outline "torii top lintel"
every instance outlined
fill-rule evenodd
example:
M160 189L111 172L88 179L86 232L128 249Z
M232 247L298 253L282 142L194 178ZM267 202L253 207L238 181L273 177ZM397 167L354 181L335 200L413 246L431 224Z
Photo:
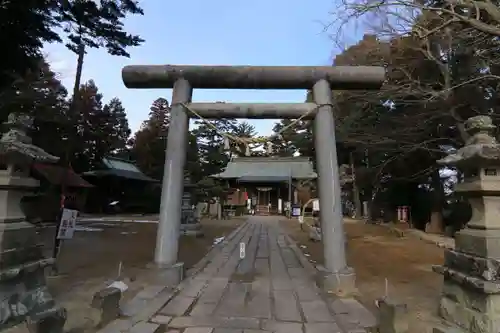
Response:
M332 89L345 90L366 90L379 89L385 80L385 71L384 67L368 66L208 66L168 65L133 65L124 67L122 71L122 76L125 86L129 88L172 88L175 82L182 78L188 81L192 88L219 89L311 89L316 82L323 79L328 81Z

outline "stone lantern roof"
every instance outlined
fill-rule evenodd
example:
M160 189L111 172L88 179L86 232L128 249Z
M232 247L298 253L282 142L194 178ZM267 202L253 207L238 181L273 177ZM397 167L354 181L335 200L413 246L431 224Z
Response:
M25 133L32 128L33 121L28 115L16 114L12 113L8 116L8 120L3 125L9 129L7 131L0 140L0 156L8 163L14 163L22 165L29 165L35 162L50 163L54 163L58 161L59 157L54 156L46 152L42 149L32 144L32 139Z
M438 164L443 165L454 165L466 169L493 166L500 166L500 146L492 133L496 127L493 125L491 117L487 116L476 116L468 119L465 123L465 129L470 136L464 147L460 148L456 153L448 155L442 159L437 161Z

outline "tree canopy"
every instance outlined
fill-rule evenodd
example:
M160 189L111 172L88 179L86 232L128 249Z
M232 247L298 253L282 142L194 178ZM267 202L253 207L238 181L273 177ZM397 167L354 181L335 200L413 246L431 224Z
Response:
M436 165L435 160L462 145L467 136L463 128L463 121L473 115L488 114L497 122L499 106L497 92L499 83L498 40L500 33L498 5L480 1L458 2L451 0L435 0L417 3L404 0L344 0L330 26L336 29L335 39L340 44L357 23L369 32L359 41L339 52L332 60L332 65L383 65L387 71L387 79L380 91L334 91L337 148L340 164L349 164L355 175L354 190L360 198L391 210L398 205L420 205L427 215L440 211L449 198L446 186L450 174L460 175L457 170L444 170ZM28 0L27 4L9 0L0 6L0 17L4 23L2 40L9 51L0 69L0 120L4 120L9 112L24 112L33 116L35 121L33 138L39 146L58 156L68 155L68 160L76 171L85 171L96 167L104 156L112 155L135 160L142 170L152 178L161 179L170 122L170 108L168 99L159 98L151 103L148 117L137 132L131 136L124 107L118 97L107 99L99 92L98 83L92 81L80 83L84 53L91 48L103 48L111 55L129 57L130 48L140 45L143 41L140 36L127 31L123 20L129 15L142 15L143 11L136 0L105 0L97 2L88 0ZM228 119L195 121L190 132L186 172L197 186L197 195L203 198L225 194L226 188L209 176L221 172L232 158L247 155L245 145L234 141L226 151L223 133L243 138L255 137L258 133L251 123ZM272 152L252 146L250 155L307 156L315 160L313 123L309 121L279 120L273 125ZM71 97L43 58L40 50L46 42L63 43L78 56L77 73Z

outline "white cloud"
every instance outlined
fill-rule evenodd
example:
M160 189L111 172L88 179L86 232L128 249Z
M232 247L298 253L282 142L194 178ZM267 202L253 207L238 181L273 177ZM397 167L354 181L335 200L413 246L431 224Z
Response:
M47 61L50 65L52 72L56 73L56 77L60 80L67 89L71 87L75 77L76 73L76 56L68 52L61 53L49 50L54 48L50 45L45 47L45 51L44 54Z

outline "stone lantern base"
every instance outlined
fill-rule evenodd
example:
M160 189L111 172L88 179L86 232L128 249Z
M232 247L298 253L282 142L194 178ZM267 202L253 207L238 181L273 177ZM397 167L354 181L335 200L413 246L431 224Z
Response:
M36 180L20 175L13 175L6 172L0 172L0 196L1 200L0 227L0 330L26 322L31 333L58 333L62 331L66 318L66 311L57 305L48 290L45 277L45 269L54 264L54 258L45 258L42 250L43 246L38 236L34 225L26 221L20 205L21 198L39 184Z
M1 245L0 254L0 304L0 330L26 322L31 333L61 333L66 319L66 311L56 304L47 287L45 276L45 269L54 263L54 258L44 258L42 251L42 246L39 242L34 225L26 222L17 222L13 223L0 224Z
M500 230L465 229L456 234L456 250L445 250L445 262L443 266L437 266L433 269L444 276L441 299L439 305L439 315L451 326L436 328L435 332L449 333L453 332L482 333L500 333L500 260L496 259L500 257Z

